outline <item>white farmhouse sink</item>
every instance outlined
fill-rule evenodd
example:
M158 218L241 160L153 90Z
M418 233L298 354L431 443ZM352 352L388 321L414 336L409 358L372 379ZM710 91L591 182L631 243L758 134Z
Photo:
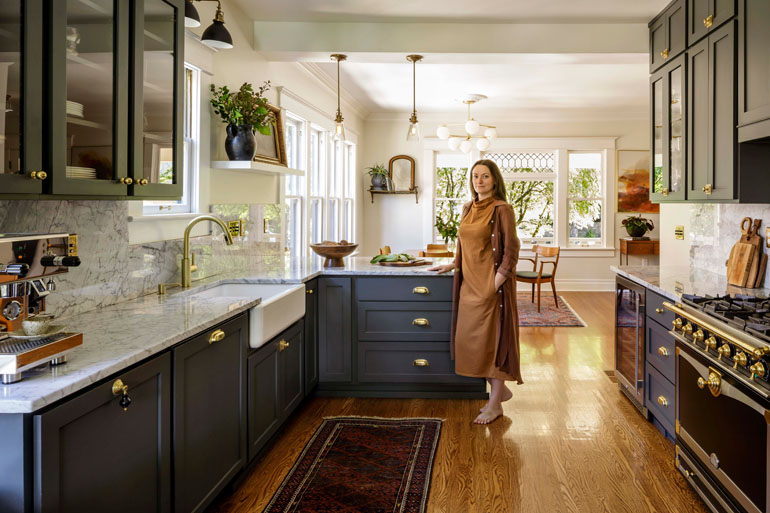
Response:
M261 303L250 310L249 315L250 328L249 343L252 348L260 347L305 315L305 284L264 284L226 283L199 292L190 294L190 297L199 298L231 297L240 298L261 298Z

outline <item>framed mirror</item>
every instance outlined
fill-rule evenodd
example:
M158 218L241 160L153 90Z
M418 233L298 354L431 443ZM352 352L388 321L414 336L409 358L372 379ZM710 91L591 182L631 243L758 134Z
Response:
M388 165L389 177L392 182L395 191L415 191L415 159L406 155L398 155L391 158Z

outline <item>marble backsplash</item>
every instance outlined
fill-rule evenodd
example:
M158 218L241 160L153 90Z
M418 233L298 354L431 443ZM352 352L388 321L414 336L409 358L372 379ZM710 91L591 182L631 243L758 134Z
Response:
M47 310L59 316L74 315L156 292L158 283L179 282L182 239L176 240L130 245L128 234L128 201L52 201L14 200L0 202L0 233L14 232L31 233L77 233L81 265L56 278L56 291L47 299ZM265 255L281 255L279 206L274 205L221 205L212 207L212 212L226 220L244 219L245 235L236 240L233 246L225 246L222 234L191 238L191 245L199 269L193 276L193 280L214 275L226 269L237 269L258 263Z
M770 225L770 205L748 204L744 205L724 204L691 204L690 209L689 221L690 251L690 262L692 266L713 271L717 273L726 273L725 265L732 247L737 242L741 235L740 223L743 218L762 219L760 234L763 240L762 249L767 253L765 243L766 227ZM766 272L762 286L767 287L770 282L770 264Z

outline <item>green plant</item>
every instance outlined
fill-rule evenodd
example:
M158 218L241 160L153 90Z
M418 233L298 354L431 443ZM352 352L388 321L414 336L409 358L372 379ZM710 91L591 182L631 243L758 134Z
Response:
M270 89L270 82L268 79L256 92L250 83L243 83L238 92L232 93L226 85L217 89L212 83L211 88L212 97L210 101L215 114L219 115L224 123L236 125L249 125L253 130L265 135L271 135L271 125L275 122L275 115L268 107L268 102L263 94Z
M642 234L649 230L654 230L654 225L652 221L648 219L644 218L640 216L631 216L622 220L622 225L625 226L629 233L636 232L641 232Z
M376 165L366 168L369 175L372 177L379 175L386 176L390 174L383 164L374 164Z

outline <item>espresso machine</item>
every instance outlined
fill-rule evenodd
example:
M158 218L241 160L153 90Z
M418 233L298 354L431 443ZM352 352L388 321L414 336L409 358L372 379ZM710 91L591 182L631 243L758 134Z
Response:
M82 333L63 332L50 329L47 323L40 329L45 316L45 304L47 296L55 289L55 277L80 264L77 247L77 235L64 233L46 234L36 234L0 233L0 380L4 385L22 380L22 372L43 364L60 365L66 362L66 353L73 348L82 344ZM30 330L24 331L25 324L30 325ZM29 333L36 324L35 333Z

